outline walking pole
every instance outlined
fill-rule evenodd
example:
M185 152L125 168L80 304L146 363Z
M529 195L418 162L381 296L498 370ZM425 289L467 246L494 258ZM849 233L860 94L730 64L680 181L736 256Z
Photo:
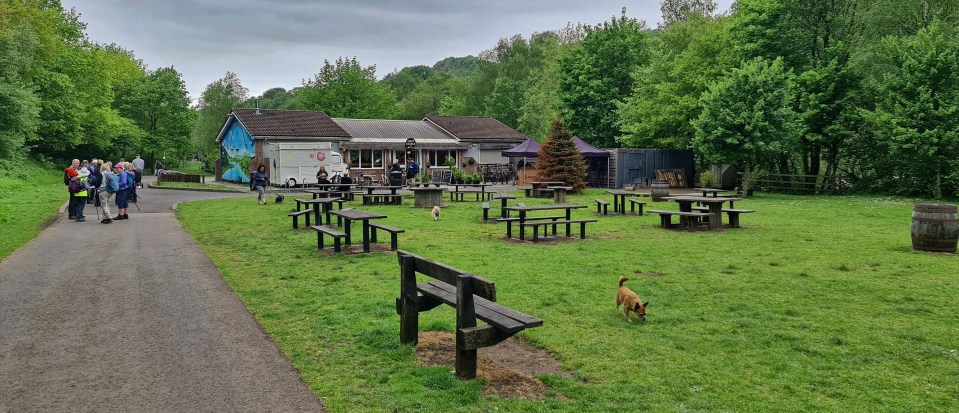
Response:
M94 203L95 209L97 216L97 220L100 220L99 207L100 206L99 195L100 190L98 188L94 190L95 194L95 198Z

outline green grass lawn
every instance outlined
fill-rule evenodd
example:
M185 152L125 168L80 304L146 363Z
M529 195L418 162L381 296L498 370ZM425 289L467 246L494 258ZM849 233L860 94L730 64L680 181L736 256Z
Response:
M443 210L442 221L431 221L428 210L399 206L367 207L390 216L382 223L406 229L399 247L495 281L499 303L545 320L544 326L523 332L519 336L557 356L573 377L540 376L558 395L540 402L481 396L481 383L454 380L449 368L417 366L411 347L399 345L399 319L393 304L399 292L399 269L395 255L382 253L327 257L316 252L314 232L292 232L288 205L260 206L242 198L180 204L178 217L212 259L232 287L332 412L363 411L856 411L959 411L959 256L913 252L910 243L911 200L869 197L808 197L764 194L735 204L758 212L742 216L743 229L692 233L660 230L657 215L602 217L588 228L586 240L543 245L504 241L505 225L480 223L480 203L460 201ZM627 323L614 309L618 276L631 276L628 286L650 303L647 323ZM421 315L421 330L453 330L454 310L444 306ZM612 198L599 190L569 198L591 208L574 211L574 218L594 217L593 198ZM665 277L641 278L633 275L645 272L663 273ZM677 209L675 204L663 202L653 208ZM532 204L548 202L520 197L520 201Z
M203 163L199 161L183 161L179 167L170 169L170 171L176 171L181 172L187 174L193 174L200 175L213 176L214 173L203 170Z
M202 183L186 182L161 182L153 184L153 187L176 189L194 189L210 191L241 192L247 192L222 185Z
M40 232L42 224L55 216L60 206L68 201L69 194L62 180L64 166L57 167L30 161L23 161L15 163L5 163L3 167L4 173L0 174L0 260L7 257L10 253L30 241Z

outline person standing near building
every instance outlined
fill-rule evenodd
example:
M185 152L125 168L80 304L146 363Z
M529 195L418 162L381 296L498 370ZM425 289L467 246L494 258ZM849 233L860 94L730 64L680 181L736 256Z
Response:
M407 175L408 185L412 185L415 179L419 172L420 168L417 162L411 159L407 166Z
M64 170L64 185L67 186L69 195L68 212L68 219L76 219L75 213L77 200L74 193L69 190L70 180L78 176L78 169L80 166L80 159L73 159L70 166Z
M103 209L104 217L101 223L108 224L113 222L113 218L111 217L110 206L114 199L115 195L118 190L118 177L112 170L112 165L110 162L106 162L101 166L102 184L102 189L99 193L100 203Z
M145 162L138 153L132 163L135 169L135 184L137 188L142 188L142 174L144 170L145 166Z
M266 205L265 194L265 189L269 183L269 174L266 170L265 165L260 164L258 167L256 172L254 172L252 179L254 188L258 191L258 204Z

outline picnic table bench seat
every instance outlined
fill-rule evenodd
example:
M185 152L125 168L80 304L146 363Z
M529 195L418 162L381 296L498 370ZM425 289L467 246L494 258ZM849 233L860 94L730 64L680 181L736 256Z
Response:
M516 188L519 190L524 190L526 198L527 197L532 197L532 194L533 188L530 184L526 186L520 186Z
M666 210L647 210L647 212L659 214L661 219L661 228L668 229L673 228L674 226L671 221L672 215L675 215L686 218L685 222L689 230L696 230L700 220L707 219L712 214L700 212L664 211Z
M317 247L320 251L324 249L324 235L331 236L334 240L334 252L341 252L342 239L344 239L348 235L329 226L312 226L311 228L317 232Z
M401 275L400 295L396 300L396 310L400 317L400 338L402 343L415 345L418 340L418 314L445 304L456 308L455 374L460 378L468 380L476 377L477 349L494 345L526 329L544 325L542 320L496 303L496 289L494 283L450 266L403 251L397 252ZM417 272L437 280L420 284L416 283ZM477 319L487 324L478 326Z
M552 225L552 233L555 237L557 231L556 226L566 224L580 224L580 239L585 239L586 229L586 224L588 223L599 222L595 219L580 219L576 220L555 220L547 222L548 221L525 222L521 225L524 227L529 227L533 229L533 242L539 242L539 227L543 226L543 233L544 237L547 236L547 229ZM526 221L530 221L529 217Z
M595 199L597 206L597 214L606 215L608 215L608 208L609 202L602 199Z
M491 199L495 193L494 191L478 190L454 190L452 191L448 191L450 195L450 201L464 201L465 195L470 194L474 194L476 202L481 200L485 201Z
M637 206L638 208L638 215L642 217L644 207L646 204L646 202L633 198L627 198L630 203L630 214L635 213Z
M498 218L494 220L497 222L507 222L507 238L512 238L512 224L515 222L519 222L521 218L515 217L509 217L505 218ZM565 219L565 216L544 216L540 217L528 217L524 220L529 221L535 221L550 220L554 221L558 220Z
M402 194L362 194L362 205L402 205Z
M370 231L370 240L373 244L377 242L377 230L381 230L390 233L391 240L391 244L390 251L397 251L397 234L406 232L405 230L398 228L389 226L374 222L369 223Z
M293 229L295 230L299 229L299 224L298 224L300 216L305 216L306 226L311 226L311 215L315 212L310 209L305 209L301 211L299 210L295 212L288 214L289 217L292 217L293 223Z
M488 202L484 202L483 204L482 202L483 217L483 221L489 221L489 217L490 203Z

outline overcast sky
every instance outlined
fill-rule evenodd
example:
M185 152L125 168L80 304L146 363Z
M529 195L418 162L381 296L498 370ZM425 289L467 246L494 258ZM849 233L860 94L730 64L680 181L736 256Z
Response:
M272 87L292 88L319 71L324 59L333 61L341 56L357 58L363 66L376 65L379 79L395 69L416 65L431 65L445 57L473 55L493 47L498 39L518 34L528 37L531 33L562 28L569 22L595 24L619 15L622 7L627 7L627 15L646 21L648 26L655 27L660 19L659 0L610 1L606 0L420 0L398 1L376 0L335 1L285 0L240 0L224 1L202 0L62 0L64 7L78 9L92 41L103 43L116 43L132 51L152 69L173 66L182 74L194 102L206 85L224 76L227 71L235 72L253 97ZM726 11L733 0L718 0L720 11Z

